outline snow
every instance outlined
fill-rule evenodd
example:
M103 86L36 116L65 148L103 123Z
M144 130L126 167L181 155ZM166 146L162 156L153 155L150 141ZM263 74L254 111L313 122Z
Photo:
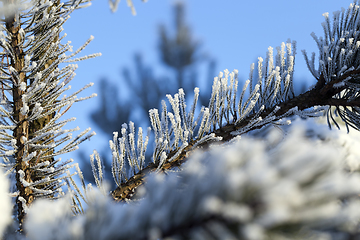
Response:
M11 199L9 193L9 188L10 188L8 180L5 176L1 168L0 170L0 220L0 239L3 234L5 229L10 222L11 224L12 218L11 219L12 206Z
M348 142L344 137L335 137L342 132L330 132L326 126L320 125L313 121L302 121L297 118L286 136L281 137L278 130L261 141L244 136L224 145L211 147L205 152L199 151L192 154L180 172L169 172L165 175L161 173L151 174L147 177L147 183L139 188L142 199L133 203L115 204L106 192L94 189L86 193L88 204L87 210L84 215L72 217L70 201L66 198L59 201L39 200L30 208L28 218L25 225L31 239L114 239L129 239L133 236L144 238L155 235L159 237L170 229L185 226L193 221L198 222L211 216L218 216L226 222L209 222L215 235L222 234L234 236L235 233L227 231L226 221L239 224L238 237L259 240L266 234L275 234L280 240L282 231L274 231L274 227L286 226L290 222L306 233L310 228L319 231L319 235L329 227L338 231L350 231L356 227L356 221L360 216L360 203L358 199L350 197L360 193L360 176L349 174L342 169L347 166L343 159L349 154L340 147ZM190 235L205 236L195 228L190 230ZM339 204L339 199L348 199L346 204ZM349 150L356 147L348 145Z
M41 199L36 201L31 207L28 211L27 220L24 225L27 235L29 239L43 240L54 239L81 239L80 237L84 235L83 228L78 221L71 221L72 215L70 201L71 200L67 197L57 201L53 201Z
M25 224L28 239L114 239L159 237L176 229L186 229L189 224L210 221L206 225L214 236L226 236L230 239L242 238L259 240L290 223L298 227L297 231L350 231L358 225L354 220L360 217L359 205L360 177L352 173L360 169L359 156L351 139L340 134L330 134L320 127L296 125L283 137L270 133L270 138L259 140L244 136L221 146L211 146L204 152L194 153L186 149L196 127L186 119L193 119L193 115L186 115L185 92L181 88L175 96L167 95L173 113L165 111L160 121L158 110L150 110L151 123L154 129L156 143L153 160L162 164L171 156L170 161L175 160L185 149L190 158L182 167L182 171L150 174L141 189L143 199L125 204L115 204L104 189L87 190L84 194L88 207L83 215L74 217L70 195L58 201L38 200L30 207ZM277 55L274 60L273 48L269 46L264 68L262 64L263 59L259 57L258 82L253 81L255 64L251 64L251 74L243 89L239 103L235 102L236 91L233 87L239 83L233 79L238 72L230 73L226 70L215 77L209 106L201 110L203 115L194 147L205 141L219 139L212 131L222 124L223 118L232 118L225 114L233 111L239 114L236 125L251 112L260 112L266 105L269 109L289 97L292 90L292 77L294 56L289 42L277 49ZM15 78L15 85L27 93L23 98L22 114L28 114L30 105L36 104L28 120L41 116L41 112L49 107L49 103L71 87L64 88L74 76L77 65L70 65L62 69L43 68L47 59L32 63L34 75L29 74L31 86L21 83L17 86L16 81L18 73L12 67L8 68ZM57 49L58 42L53 38L62 30L61 24L69 18L66 14L75 9L69 6L60 17L51 12L42 14L43 19L26 28L26 34L30 36L37 27L53 25L51 35L44 36L38 34L36 39L28 38L26 42L35 41L32 47L24 48L26 67L23 71L29 71L30 57L44 50L62 63L78 61L101 55L95 54L77 58L72 58L93 40L93 35L76 51L68 56L64 53L72 48L69 44ZM337 56L330 50L339 47L338 41L328 44L326 38L330 39L329 13L324 13L327 22L323 24L326 37L318 39L314 36L320 48L320 69L325 70L324 77L328 82L332 76L339 76L348 69L343 65L356 52L353 36L338 39L348 44ZM110 142L117 169L113 170L114 176L122 180L122 166L126 156L135 173L137 163L142 160L148 140L147 136L142 149L142 132L140 128L136 152L134 123L129 123L129 134L125 124L122 130L122 138ZM41 150L45 148L55 148L54 144L35 144L35 140L50 134L58 135L67 133L56 120L67 111L66 106L88 98L77 98L77 94L93 84L88 85L53 105L51 109L62 108L66 110L57 114L44 129L37 131L29 142L23 139L26 149ZM249 124L234 134L244 133L255 127L260 127L279 119L289 113L295 113L301 116L316 115L316 109L305 112L294 109L275 119L276 109L266 117L258 115L249 120ZM64 140L71 140L55 154L65 153L78 148L78 144L92 136L87 129L72 141L69 134ZM51 181L50 176L35 182L26 182L24 178L25 172L19 170L20 182L35 193L51 194L51 190L35 189L36 185ZM97 186L102 187L102 172L100 158L95 151L91 159ZM39 164L34 169L70 175L67 165L48 168ZM5 189L0 195L0 203L6 200L8 185L0 177L0 187ZM188 229L189 236L200 235L198 228ZM250 82L249 98L243 103L244 92ZM52 5L51 1L45 0L39 9L44 9ZM319 75L312 62L307 64L315 76ZM226 228L229 221L236 228L234 233ZM26 201L22 195L17 198L26 208ZM119 1L115 0L109 3L115 9ZM131 0L127 0L129 7L135 11ZM32 152L24 160L32 158L36 152ZM333 85L342 88L344 81ZM39 69L45 69L43 79ZM352 4L350 8L358 9L358 5ZM58 183L60 188L62 178L57 178ZM336 21L333 29L339 29ZM20 34L25 37L25 32L21 29ZM335 65L341 70L337 74ZM199 90L195 88L196 99ZM339 199L347 203L341 205ZM94 162L94 157L97 163L97 171ZM58 16L61 21L54 21ZM61 76L67 76L65 81ZM141 161L138 170L142 168ZM224 221L211 221L215 219Z

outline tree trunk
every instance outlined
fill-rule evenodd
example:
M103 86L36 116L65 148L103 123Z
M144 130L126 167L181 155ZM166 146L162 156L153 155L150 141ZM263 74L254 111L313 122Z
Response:
M23 182L24 180L28 183L31 183L40 180L45 177L37 175L37 172L32 169L33 166L39 163L39 157L45 155L40 152L47 152L46 155L54 154L54 150L49 151L46 149L37 152L36 157L26 162L22 160L30 153L35 151L34 149L30 149L25 145L25 141L33 138L33 134L44 127L54 117L54 113L48 115L42 118L31 121L28 120L28 114L23 114L21 110L24 106L22 98L26 90L22 91L19 84L24 83L28 86L28 80L25 74L22 70L25 65L25 53L19 44L21 44L21 35L20 33L21 25L19 21L19 17L16 13L5 18L6 24L6 28L11 35L11 47L14 54L14 58L11 58L10 65L16 70L11 73L13 84L12 92L13 94L13 107L14 119L16 126L13 135L16 140L16 145L17 149L15 153L16 168L16 186L19 194L16 200L17 204L18 216L20 227L20 231L23 231L22 224L26 214L26 207L30 205L35 199L34 193L27 184ZM49 59L41 71L43 71L53 63L55 59ZM44 184L36 187L42 189L49 188L48 184ZM36 144L42 144L52 136L47 137L49 138L39 140ZM50 163L54 161L53 156L42 160L43 161L50 161ZM45 52L44 50L40 55L38 59L32 59L32 61L38 61ZM29 112L31 112L34 106L29 105ZM39 29L39 33L42 31L49 31L49 29ZM53 5L58 5L61 1L56 1ZM14 4L16 0L7 0ZM58 37L54 39L57 41ZM44 78L47 76L41 76Z
M31 177L31 171L27 163L23 161L23 159L27 153L24 143L28 137L28 132L29 124L27 120L27 115L24 115L20 112L23 105L22 97L24 93L20 88L20 84L23 82L27 83L25 73L21 72L24 66L24 59L25 55L19 45L21 38L19 31L20 29L19 17L15 14L5 18L6 26L11 38L11 45L14 55L10 62L11 66L16 71L12 72L10 70L13 83L13 87L12 91L13 95L13 117L16 123L16 127L13 133L13 135L16 140L17 149L15 153L16 168L16 184L19 194L16 200L18 211L18 218L20 225L20 230L22 230L22 225L25 215L25 204L28 205L35 199L32 195L32 191L29 187L25 187L21 181L21 177L27 182L32 182ZM14 4L15 0L9 0ZM21 176L22 172L26 175Z

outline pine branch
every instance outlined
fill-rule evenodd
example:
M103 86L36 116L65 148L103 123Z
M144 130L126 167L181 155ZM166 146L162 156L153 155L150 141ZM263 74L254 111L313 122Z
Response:
M335 13L333 25L330 25L328 14L324 14L325 19L324 28L325 38L318 39L313 35L319 47L320 62L318 71L314 66L314 53L310 62L304 50L303 52L309 68L317 81L315 87L297 96L294 96L293 85L293 73L296 50L295 43L283 43L277 50L274 62L273 48L269 47L266 60L259 58L258 67L258 79L254 79L254 65L251 66L250 75L243 88L238 104L236 104L238 82L237 77L237 70L230 74L227 70L214 79L213 90L208 107L202 109L197 122L187 122L188 117L185 111L184 93L182 89L173 97L167 96L174 112L169 114L166 109L162 112L162 120L160 121L156 110L150 111L150 117L155 136L155 148L152 163L129 178L125 177L111 194L115 200L131 199L137 187L143 183L146 174L160 170L165 171L181 166L194 149L200 147L209 147L211 139L226 142L237 136L271 124L275 124L284 118L293 115L298 115L304 117L321 115L326 108L330 126L330 118L337 124L332 116L331 106L335 107L337 113L347 126L360 130L360 96L358 92L360 88L360 63L359 58L360 36L359 5L351 4L347 12L343 11ZM123 162L115 154L112 162ZM131 158L125 149L120 156ZM249 85L249 96L245 102L245 92ZM195 137L193 130L198 126L198 135ZM163 130L168 128L169 120L171 132ZM126 139L126 131L124 133L122 139ZM116 171L121 175L124 170Z
M319 89L315 88L278 105L272 108L266 109L259 116L264 119L272 113L277 107L278 109L274 115L276 117L271 121L274 122L283 118L285 114L291 115L296 114L296 112L290 113L289 112L296 107L301 111L307 109L318 106L353 106L360 102L359 100L350 102L333 99L331 95L327 99L323 97L329 96L328 91L334 91L330 88L327 92L323 88ZM141 185L145 180L146 175L157 170L159 166L159 163L150 163L146 168L140 171L112 192L112 195L115 200L120 200L131 199L137 187ZM257 114L258 113L253 113L239 123L237 124L228 124L212 132L214 138L221 138L223 142L231 140L238 135L232 133L249 125ZM162 171L165 171L179 167L183 164L194 149L194 146L202 139L190 141L187 147L174 159L170 163L168 160L172 158L177 153L177 149L170 152L168 155L166 163L161 167ZM245 131L242 134L264 127L264 125L255 125L250 127ZM197 148L207 148L213 141L208 141L197 145ZM319 94L322 90L325 94Z
M88 98L78 98L76 95L93 84L90 84L67 97L62 95L65 91L71 89L67 85L73 78L76 65L69 65L61 69L58 67L62 63L77 61L98 56L98 54L73 59L94 37L90 37L88 41L74 53L67 56L66 53L73 50L69 43L64 45L60 41L65 37L60 35L63 25L75 9L83 7L87 0L71 0L62 2L58 0L42 1L34 1L28 4L20 5L17 0L4 1L5 8L13 4L13 14L6 14L0 38L0 45L4 51L0 54L2 62L0 66L1 74L0 83L2 87L1 95L2 101L0 111L2 116L0 128L0 155L3 160L2 166L10 168L8 172L16 170L16 186L17 190L16 199L20 232L23 228L23 222L28 208L36 198L50 198L57 199L64 195L62 189L67 179L72 177L68 169L74 166L69 164L73 160L62 162L54 157L78 149L77 145L91 137L94 133L88 133L90 129L86 130L73 139L70 132L79 129L65 130L61 129L69 120L57 122L62 115L75 103Z
M29 221L28 228L35 240L46 228L52 235L59 227L59 222L68 224L61 228L62 235L54 235L57 240L65 236L72 240L80 230L84 239L161 239L165 238L186 239L319 239L323 236L330 236L334 233L338 233L346 239L357 234L358 230L357 223L360 215L358 198L360 178L357 174L350 174L343 169L343 162L347 157L345 151L340 151L344 142L329 142L309 138L305 122L300 119L284 138L275 130L269 136L260 140L244 137L205 151L199 151L186 162L181 171L174 172L151 174L146 179L147 183L139 191L140 200L125 204L117 204L98 190L89 192L89 205L85 214L76 218L66 214L70 207L63 206L63 211L54 220L52 225L45 222ZM43 210L44 203L37 202L30 210L29 219L34 219L38 210ZM331 139L330 134L321 127L312 125L315 135L322 134ZM59 202L52 201L45 209L54 209ZM78 231L74 232L72 227L76 224Z

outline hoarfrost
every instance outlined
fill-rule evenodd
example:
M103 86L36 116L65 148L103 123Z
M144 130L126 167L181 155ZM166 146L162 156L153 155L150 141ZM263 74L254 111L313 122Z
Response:
M196 151L184 165L184 171L152 174L147 177L147 183L141 187L142 199L133 204L116 204L108 197L96 189L89 194L89 206L84 215L74 218L67 214L70 210L70 205L62 205L59 202L36 204L31 209L27 223L30 239L41 239L38 234L49 233L48 237L58 239L62 237L75 238L75 234L83 234L80 239L139 239L146 238L157 229L157 236L173 236L171 233L181 229L191 235L205 236L200 227L186 228L192 224L197 224L208 221L206 225L217 226L212 229L216 235L224 236L229 234L238 238L259 240L270 234L279 239L286 236L280 229L290 223L298 227L288 230L298 234L312 234L318 236L324 233L329 234L333 231L347 232L355 229L357 220L360 216L360 202L356 197L360 192L360 178L356 175L349 175L344 169L344 159L346 153L329 141L320 141L308 134L312 127L315 131L315 135L327 136L328 130L316 127L314 123L309 124L309 129L305 128L306 123L294 121L295 127L290 129L289 134L283 139L275 135L261 141L247 137L238 138L231 143L210 148L207 152ZM43 209L52 209L51 220L42 220L37 211L47 212ZM62 231L58 235L49 231L59 229L59 221L62 225ZM339 199L346 200L347 204L340 204ZM228 226L238 226L235 232ZM49 217L46 213L42 213L45 219ZM61 205L62 211L55 210ZM78 231L73 231L75 225Z
M0 237L1 237L4 231L7 226L12 220L11 216L12 212L12 207L11 199L9 193L9 188L10 188L8 180L3 173L2 169L0 169L0 220Z

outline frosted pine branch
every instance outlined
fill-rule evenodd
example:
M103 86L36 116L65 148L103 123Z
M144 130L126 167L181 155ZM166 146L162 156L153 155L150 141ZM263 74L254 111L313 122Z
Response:
M36 0L22 5L19 10L7 15L2 19L0 41L2 62L0 66L2 91L1 96L3 100L0 106L1 117L0 140L0 152L5 166L14 171L17 183L16 187L19 193L17 197L19 226L21 231L25 214L24 210L37 198L60 198L63 194L61 188L66 184L66 178L73 176L67 173L68 169L74 166L68 165L71 161L65 161L61 163L60 159L55 159L56 156L78 149L77 145L95 135L87 130L73 139L69 133L79 129L61 129L72 119L59 121L60 117L65 114L74 103L87 99L86 97L78 97L77 95L90 86L88 85L67 97L63 94L70 89L69 83L75 75L76 65L66 65L66 63L99 56L99 54L75 58L91 41L93 37L72 54L72 47L69 42L61 44L67 34L62 34L63 30L62 25L69 19L71 14L75 9L85 7L89 1L85 0L45 1ZM16 3L13 7L18 7L19 1L4 1L5 10L10 2ZM14 165L15 169L10 167Z
M243 83L239 82L237 70L220 72L214 80L208 106L197 106L200 90L195 87L193 103L188 106L183 88L173 95L166 95L168 102L162 101L162 110L150 109L149 114L155 145L149 144L150 132L145 136L142 128L135 128L133 121L122 125L120 134L115 132L113 140L109 142L112 155L112 174L118 188L111 192L113 199L129 203L116 205L107 199L107 189L103 179L102 163L96 150L90 159L96 184L102 194L96 194L90 185L85 185L83 175L77 164L71 164L72 160L63 160L57 156L76 150L79 144L94 135L88 128L73 138L72 132L79 129L63 129L67 123L75 119L59 120L73 104L95 96L83 97L77 96L91 84L69 95L64 94L72 88L69 84L74 78L77 65L71 63L100 55L77 56L93 39L92 35L74 54L70 42L64 43L63 25L74 10L90 5L88 0L36 0L20 6L18 1L4 1L2 10L8 10L0 25L0 82L2 86L0 109L0 166L7 169L6 174L15 181L12 197L16 198L17 216L20 231L27 230L29 239L52 238L75 239L133 239L178 237L187 238L198 238L285 239L296 235L300 238L318 239L322 236L330 237L335 232L350 239L358 236L360 181L358 175L347 172L360 169L356 162L348 160L342 151L331 146L304 138L302 132L291 133L283 142L271 132L262 142L246 138L245 134L272 125L276 126L292 123L287 117L295 115L305 118L317 117L326 113L329 126L338 125L336 115L345 122L347 128L360 129L359 87L360 71L359 50L360 44L359 1L354 1L347 10L335 12L332 21L325 12L324 37L313 36L319 48L319 60L317 68L314 54L309 58L304 51L307 66L318 82L313 88L297 96L294 95L293 83L296 43L288 41L275 48L269 47L265 57L259 57L257 65L251 64L249 79ZM64 186L68 187L68 197L58 202L62 211L52 212L51 219L29 217L23 229L26 212L52 209L51 203L41 202L41 198L62 199ZM150 163L145 165L147 145L153 146ZM77 186L73 175L79 175L82 190ZM120 1L110 1L114 11ZM135 14L132 0L127 0L128 5ZM88 204L87 210L81 206L83 201ZM71 214L84 214L76 219ZM40 200L38 205L30 206L34 201ZM70 172L75 167L76 173Z
M140 188L137 196L143 198L132 204L117 204L97 190L88 192L89 206L84 215L74 218L68 213L72 207L66 199L51 203L44 201L36 203L29 211L29 220L25 223L31 239L36 239L47 231L50 236L60 239L65 236L71 239L78 233L85 239L161 239L170 238L205 239L210 236L220 239L230 235L234 239L260 239L264 240L277 239L313 239L330 238L339 235L345 240L357 235L357 221L360 215L359 206L360 179L358 175L344 171L344 161L345 153L341 150L341 146L306 138L302 124L297 124L283 141L276 131L272 131L266 139L256 140L245 137L238 138L230 143L214 147L209 150L195 152L184 165L182 171L152 174L147 177L147 182ZM53 223L49 224L44 220L35 222L37 212L46 209L57 209L59 204L64 212L52 215ZM58 223L64 223L61 234L53 234L59 228ZM77 231L73 231L72 226L77 226ZM338 199L346 201L345 205ZM318 125L313 128L319 129Z
M292 74L294 66L294 55L297 51L291 51L295 43L289 43L283 44L277 55L280 60L274 62L271 47L268 53L267 61L263 66L263 61L259 57L259 71L269 74L260 74L254 87L252 83L253 67L251 69L250 80L246 81L239 100L237 100L238 74L237 69L230 73L227 69L214 78L213 89L208 107L202 109L196 121L194 116L199 90L195 89L194 102L188 114L186 107L185 94L181 88L175 96L167 95L172 111L168 112L166 104L162 103L163 107L161 119L157 109L150 110L149 115L155 135L155 148L153 154L153 162L143 171L148 172L159 168L160 162L163 170L169 170L181 164L187 154L193 150L194 146L199 147L213 141L229 140L237 133L243 133L260 128L287 116L291 108L281 111L278 105L286 100L293 99L292 80ZM142 181L143 178L135 175L144 176L143 172L135 169L129 160L131 171L135 173L134 178L117 177L117 179L129 179L127 183L122 183L117 190L112 193L118 196L117 191L122 188L127 189L133 182ZM112 173L124 174L123 164L113 164L121 169L114 169ZM246 101L242 100L247 96L245 92L248 87L250 82L249 94ZM125 156L114 153L113 149L113 159ZM221 133L222 129L227 129L226 134ZM126 198L126 194L120 193L122 197ZM287 52L285 57L285 46L287 46ZM124 160L115 160L120 163ZM168 159L164 160L165 154ZM285 63L285 59L290 62ZM126 135L126 131L121 131Z
M340 115L342 120L348 125L356 129L360 129L360 124L357 119L360 111L352 106L359 106L359 97L358 93L360 86L358 81L360 72L359 50L360 42L359 27L360 29L359 16L359 4L355 1L349 6L347 10L343 9L339 11L334 12L331 23L329 13L324 13L325 22L323 22L324 36L319 38L313 33L312 35L318 46L319 50L319 66L317 70L315 67L315 53L312 54L310 61L305 51L303 51L309 70L318 81L315 88L324 88L320 93L325 94L325 91L329 92L332 87L332 95L335 108L327 112L331 120L335 110Z
M298 96L294 96L293 83L293 77L296 49L296 43L288 41L277 48L277 53L274 57L273 48L269 47L265 61L259 57L257 72L258 78L254 80L255 65L251 65L249 79L245 83L239 97L237 93L238 79L238 71L236 70L230 73L226 70L214 78L211 95L208 107L202 108L196 122L190 122L186 119L194 119L193 114L195 107L193 106L188 116L182 88L174 97L166 95L172 108L172 112L168 112L167 108L163 106L162 120L158 118L157 110L151 110L150 117L155 135L155 149L153 155L153 163L121 185L112 193L115 199L124 199L133 194L136 187L142 183L145 174L159 168L158 163L162 159L163 170L171 169L180 165L186 158L195 146L209 145L202 139L211 134L222 141L231 140L234 136L252 131L271 124L276 124L281 120L294 114L303 117L313 117L323 115L324 111L328 111L328 119L333 119L329 106L334 106L336 111L349 126L359 129L358 113L360 104L357 83L360 73L357 61L357 57L353 56L360 44L355 44L357 37L350 30L358 27L358 5L351 5L346 16L334 17L334 29L340 28L340 31L332 31L326 13L325 38L315 39L320 47L320 69L316 70L311 66L315 65L306 58L309 67L318 81L314 88ZM338 34L339 41L328 41L330 31L336 38ZM164 165L163 153L164 151L168 159ZM190 133L198 123L197 132ZM164 140L166 138L165 144L171 148L165 149ZM188 147L180 148L185 142ZM339 19L344 22L340 27ZM338 69L339 73L328 71L334 71ZM191 138L185 140L185 135ZM341 62L333 64L335 60ZM198 94L195 94L195 103Z

